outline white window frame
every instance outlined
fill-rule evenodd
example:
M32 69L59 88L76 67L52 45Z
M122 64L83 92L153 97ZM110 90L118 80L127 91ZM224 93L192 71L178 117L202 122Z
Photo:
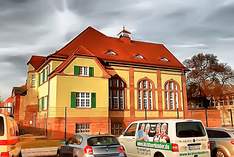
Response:
M91 93L89 92L77 92L76 95L76 107L79 108L91 108Z
M36 87L36 76L37 75L33 74L31 76L31 87L34 88Z
M81 66L80 69L80 76L89 76L89 67L83 66Z
M48 96L45 96L43 97L44 101L43 100L44 104L43 107L45 107L41 110L47 110L48 106Z
M139 94L138 97L138 105L140 110L144 110L145 108L145 101L146 103L146 109L149 110L153 110L153 94L152 83L148 80L143 80L139 83L138 94ZM143 94L146 93L146 95Z
M177 86L176 82L172 81L171 83L171 81L167 83L165 87L166 93L165 92L166 105L166 109L169 110L174 110L178 108L179 102L179 95L178 84Z
M88 123L76 123L75 126L76 124L75 128L75 130L76 128L75 133L89 133L90 131L90 124Z

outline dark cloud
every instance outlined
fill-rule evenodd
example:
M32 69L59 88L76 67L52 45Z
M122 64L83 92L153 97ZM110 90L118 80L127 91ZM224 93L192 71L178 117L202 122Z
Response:
M131 32L134 39L163 43L182 61L186 58L190 57L197 52L215 53L222 61L234 66L234 56L232 51L234 48L234 17L234 0L189 0L191 1L183 0L144 0L120 0L116 1L98 0L23 0L0 0L0 75L0 95L8 96L12 87L18 85L24 84L26 77L26 64L31 54L40 55L47 55L55 51L60 48L77 35L85 28L90 25L98 29L108 35L115 36L120 30L123 25Z

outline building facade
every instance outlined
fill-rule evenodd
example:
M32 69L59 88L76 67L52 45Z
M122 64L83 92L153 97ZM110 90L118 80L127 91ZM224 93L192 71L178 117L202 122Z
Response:
M54 53L47 56L32 56L28 63L27 89L27 93L25 97L25 109L29 104L33 107L39 109L35 112L36 120L35 127L46 129L48 136L55 137L63 137L65 132L72 134L76 132L105 133L120 134L122 130L131 122L135 120L145 119L166 118L185 118L187 111L186 82L185 73L185 68L163 44L159 44L137 41L131 39L131 33L123 29L117 38L107 36L91 27L90 26L62 48Z

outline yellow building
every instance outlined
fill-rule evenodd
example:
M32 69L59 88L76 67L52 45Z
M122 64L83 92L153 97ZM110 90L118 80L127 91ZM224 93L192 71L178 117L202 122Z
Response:
M48 134L53 137L62 137L65 129L65 121L66 123L66 130L69 135L76 132L105 133L119 134L126 125L130 122L141 119L170 118L183 118L186 116L187 108L185 73L185 68L171 53L163 44L159 44L137 41L131 39L131 33L123 29L119 34L119 38L110 37L105 35L91 27L89 27L61 49L46 57L42 56L32 56L28 64L28 74L27 85L28 89L27 96L31 97L27 100L27 104L34 104L38 106L37 119L36 127L45 128L48 130Z

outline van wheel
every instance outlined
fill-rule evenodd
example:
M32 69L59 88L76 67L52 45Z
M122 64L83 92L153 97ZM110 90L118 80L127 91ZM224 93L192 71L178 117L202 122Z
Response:
M226 157L225 153L220 149L217 149L215 155L215 157Z
M165 156L161 153L160 152L156 152L154 156L155 157L163 157Z

